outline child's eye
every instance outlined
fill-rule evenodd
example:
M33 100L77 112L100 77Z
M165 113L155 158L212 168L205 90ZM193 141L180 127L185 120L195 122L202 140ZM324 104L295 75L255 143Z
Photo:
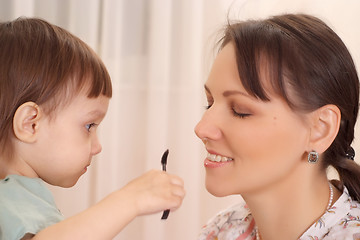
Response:
M85 126L88 132L89 131L90 131L91 128L97 125L98 124L92 123L88 124L85 125Z

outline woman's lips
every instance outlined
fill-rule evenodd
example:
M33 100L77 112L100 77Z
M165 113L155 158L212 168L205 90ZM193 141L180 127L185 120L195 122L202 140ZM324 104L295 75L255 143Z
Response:
M207 157L204 162L204 166L210 168L215 168L223 166L226 164L231 163L233 160L233 158L223 156L212 151L208 151Z

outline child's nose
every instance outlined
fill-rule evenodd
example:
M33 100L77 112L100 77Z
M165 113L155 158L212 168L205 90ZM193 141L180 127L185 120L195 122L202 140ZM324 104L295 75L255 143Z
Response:
M92 140L91 153L93 155L95 155L101 152L102 151L102 147L97 136L94 136Z

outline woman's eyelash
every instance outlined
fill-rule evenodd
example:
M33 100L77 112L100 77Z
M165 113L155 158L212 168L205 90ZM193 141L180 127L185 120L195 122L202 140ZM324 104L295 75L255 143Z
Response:
M251 114L249 113L243 113L237 112L234 107L234 106L229 107L231 108L231 111L234 116L240 118L245 118L251 116ZM204 105L205 110L207 110L211 108L213 104L213 102L208 99L208 103L205 107Z
M212 106L214 102L212 98L207 98L207 104L204 108L207 110Z
M206 109L207 111L212 105L213 104L209 104L203 107Z
M251 114L247 113L240 113L236 112L233 108L231 110L233 114L235 117L244 118L251 116Z
M238 113L238 112L233 109L235 108L231 108L231 110L233 114L235 117L244 118L251 116L251 114L247 113ZM213 104L211 104L209 104L204 107L207 111L212 105Z

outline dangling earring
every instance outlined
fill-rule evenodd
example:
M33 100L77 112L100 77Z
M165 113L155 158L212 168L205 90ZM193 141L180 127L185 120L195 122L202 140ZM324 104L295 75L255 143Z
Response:
M308 162L311 163L316 163L318 161L319 157L318 153L315 151L313 150L309 152L308 157Z

